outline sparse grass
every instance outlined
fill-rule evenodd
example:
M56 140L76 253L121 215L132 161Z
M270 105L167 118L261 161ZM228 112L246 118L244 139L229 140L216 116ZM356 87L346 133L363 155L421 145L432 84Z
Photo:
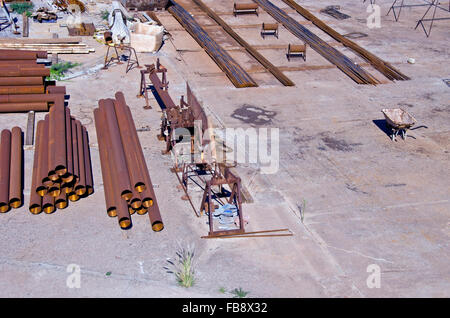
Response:
M297 204L300 214L301 222L303 223L306 210L306 204L307 202L304 198L301 205Z
M235 295L234 296L234 298L245 298L248 294L250 292L244 291L240 286L238 290L238 288L236 288L230 292L232 293L231 294Z
M195 247L190 245L184 247L180 245L178 251L176 252L177 258L175 261L168 259L167 261L170 265L171 268L165 267L169 273L173 273L175 276L179 285L187 288L193 286L195 282L194 260L195 252Z
M219 290L219 292L223 294L226 293L226 289L224 287L220 287Z
M11 3L10 6L11 9L18 14L23 14L21 13L27 12L27 16L29 11L31 16L31 14L30 10L32 10L34 6L35 5L31 2L14 2L16 3Z
M82 64L78 63L66 62L61 62L63 63L58 63L51 66L50 72L50 76L47 78L50 80L61 80L64 76L64 75L68 70L78 66Z
M109 16L109 11L107 10L102 10L100 14L102 19L104 20L108 20Z

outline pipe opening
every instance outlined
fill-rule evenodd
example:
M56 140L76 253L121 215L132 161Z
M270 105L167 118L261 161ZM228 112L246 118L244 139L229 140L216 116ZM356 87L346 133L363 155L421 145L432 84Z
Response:
M119 220L119 224L122 229L129 229L131 226L131 220L129 218L125 217Z
M117 211L116 207L111 207L107 209L107 215L110 217L117 217Z
M139 193L143 192L146 188L145 184L143 182L139 182L135 184L135 190L139 192Z
M43 206L43 210L46 214L50 214L54 212L55 212L55 206L52 204L46 204Z
M141 208L137 210L137 213L140 215L145 215L148 211L148 209L144 207L141 207Z
M9 211L10 208L8 204L3 202L0 202L0 213L4 213L8 211Z
M38 214L42 212L42 208L41 206L37 204L34 204L29 207L29 211L33 214Z
M153 231L157 232L161 231L164 227L164 224L162 222L158 221L157 221L153 223L152 226Z
M36 189L36 193L40 196L42 197L47 194L48 191L46 187L42 186L38 186Z
M67 174L67 168L62 165L58 165L55 169L56 174L59 176L63 176Z
M15 209L20 207L22 204L22 202L20 198L12 198L11 200L10 198L9 205L12 207L10 208L15 208Z
M69 194L68 197L70 201L75 202L79 200L79 196L74 192L73 192Z
M122 190L121 197L123 198L127 201L129 201L130 200L132 196L132 192L129 190L124 190L123 192Z
M153 204L153 200L150 198L144 198L142 201L142 205L146 208L148 208L152 206Z

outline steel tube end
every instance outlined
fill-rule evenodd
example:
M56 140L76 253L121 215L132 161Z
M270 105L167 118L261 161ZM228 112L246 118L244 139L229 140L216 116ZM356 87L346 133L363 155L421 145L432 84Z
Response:
M152 223L152 227L153 231L158 232L162 230L163 230L164 226L165 225L161 222L159 221Z
M131 226L131 221L130 219L125 217L126 218L123 218L119 220L119 224L122 230L123 229L129 229Z

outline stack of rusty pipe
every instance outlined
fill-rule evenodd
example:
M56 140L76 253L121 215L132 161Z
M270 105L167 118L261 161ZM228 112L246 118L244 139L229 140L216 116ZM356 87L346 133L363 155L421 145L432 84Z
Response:
M95 122L101 163L107 214L111 217L117 217L120 229L128 229L132 227L131 215L135 213L142 215L148 212L152 229L157 232L161 231L164 227L143 152L129 106L127 106L123 93L117 92L114 99L100 99L98 108L94 110Z
M90 155L88 134L86 128L70 114L70 109L64 105L64 98L59 96L44 119L38 122L37 126L33 169L29 211L33 214L38 214L43 211L48 214L67 207L69 200L73 202L88 196L94 192L92 171Z
M47 53L42 51L0 50L0 113L5 112L48 111L49 107L55 102L56 95L65 94L65 87L56 87L54 82L46 81L44 78L50 75L50 69L41 64L36 63L38 58L47 58Z
M18 127L14 127L11 131L6 129L1 131L0 144L0 212L3 213L7 212L12 208L18 208L22 205L23 199L23 188L22 184L23 174L22 160L23 156L22 130Z

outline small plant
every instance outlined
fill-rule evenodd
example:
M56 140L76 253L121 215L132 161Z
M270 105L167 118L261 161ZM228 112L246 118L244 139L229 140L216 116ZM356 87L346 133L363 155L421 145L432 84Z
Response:
M195 276L194 265L195 247L190 245L184 247L180 245L178 251L176 252L177 258L175 261L168 259L167 261L172 269L165 267L168 273L173 273L176 277L177 281L179 285L187 288L192 286L195 282Z
M250 292L244 291L240 286L238 290L238 288L236 288L230 292L234 295L234 298L245 298L248 294Z
M102 19L104 20L108 20L109 16L109 11L107 10L102 10L100 14Z
M224 287L220 287L219 290L219 292L223 294L226 293L226 289Z
M300 214L301 221L303 224L306 208L306 201L307 200L303 199L302 205L297 204Z
M27 12L27 16L29 11L31 16L31 14L30 10L32 10L34 6L32 2L14 2L16 3L11 3L10 6L11 9L18 14L22 14L25 12Z
M51 66L50 71L50 76L47 78L50 80L61 80L64 76L64 75L68 70L78 66L81 65L80 63L64 62L60 63L58 63Z

